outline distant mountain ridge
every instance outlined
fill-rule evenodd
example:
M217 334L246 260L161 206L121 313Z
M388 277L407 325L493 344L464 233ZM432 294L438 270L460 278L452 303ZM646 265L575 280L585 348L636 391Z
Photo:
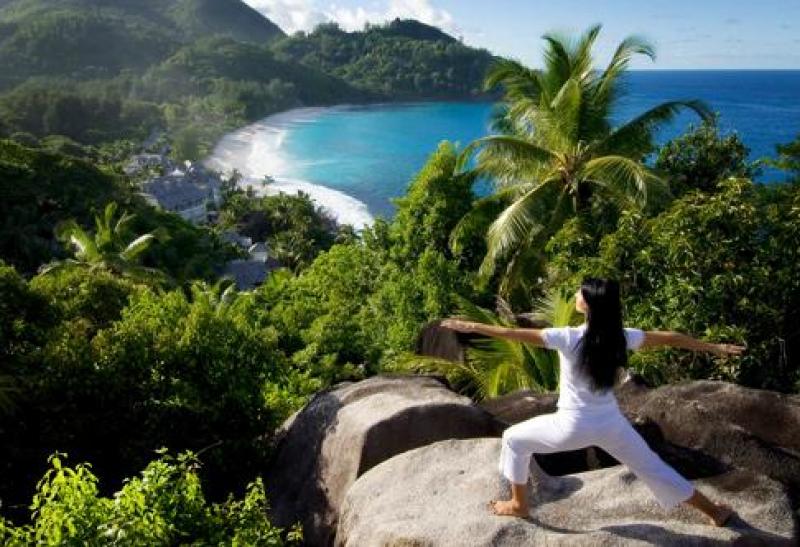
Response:
M155 128L166 128L172 136L183 134L183 141L207 147L222 131L280 110L296 107L373 101L469 99L482 96L482 80L493 57L489 52L469 47L437 28L412 20L396 20L383 25L370 25L362 31L346 32L333 23L323 24L311 32L286 35L277 25L240 0L0 0L0 119L0 136L26 133L25 142L55 133L83 143L95 144L127 138L140 141Z
M275 24L239 0L140 0L136 2L121 2L117 0L9 0L0 6L0 65L8 68L0 78L0 86L6 87L32 76L64 76L79 79L112 77L125 68L141 69L163 60L183 45L213 35L226 36L238 41L265 44L286 35Z

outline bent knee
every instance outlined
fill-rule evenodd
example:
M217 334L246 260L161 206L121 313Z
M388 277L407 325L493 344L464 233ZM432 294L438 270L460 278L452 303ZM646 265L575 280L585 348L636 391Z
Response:
M530 444L530 441L527 441L521 437L518 431L512 427L504 430L502 437L502 441L504 445L513 451L520 452L525 450L526 446Z

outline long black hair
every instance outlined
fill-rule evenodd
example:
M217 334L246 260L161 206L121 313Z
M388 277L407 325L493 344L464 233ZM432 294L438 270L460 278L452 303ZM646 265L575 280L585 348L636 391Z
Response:
M580 343L578 365L579 371L590 379L590 384L595 391L606 390L614 386L619 369L627 366L627 346L623 326L619 284L616 280L587 277L582 282L580 290L587 306L586 319L587 326Z

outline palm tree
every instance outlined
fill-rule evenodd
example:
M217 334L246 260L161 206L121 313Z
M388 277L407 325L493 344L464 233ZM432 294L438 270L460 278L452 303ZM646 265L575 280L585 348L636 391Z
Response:
M126 212L115 221L117 206L116 202L109 202L102 215L95 215L96 232L92 233L85 230L72 219L57 226L56 237L70 246L74 252L74 258L61 261L55 261L42 267L39 273L46 274L69 268L101 269L145 283L157 283L165 281L166 276L159 270L142 266L138 263L144 252L162 235L152 232L137 237L126 243L126 236L129 225L135 216Z
M486 90L503 87L504 97L495 115L495 128L502 133L472 141L462 153L460 164L463 170L477 153L476 172L495 181L496 192L478 202L454 230L451 245L466 231L474 230L476 225L489 225L486 235L487 252L479 270L484 279L494 274L499 264L507 265L501 280L500 293L505 296L522 280L526 267L540 257L543 244L573 215L590 215L592 207L608 203L616 207L639 207L670 195L666 182L642 162L651 149L654 131L674 118L681 110L689 109L704 119L711 119L711 112L704 103L694 100L671 101L656 106L618 127L612 125L611 119L623 91L621 78L634 54L654 58L654 48L640 37L632 36L622 40L605 70L595 70L591 51L601 27L597 24L575 40L553 34L545 34L544 69L530 69L515 61L504 59L493 66L485 81Z
M202 281L196 281L191 284L189 288L192 303L205 307L206 309L213 310L215 316L222 317L226 316L240 299L241 295L237 290L235 283L229 279L222 279L211 285Z

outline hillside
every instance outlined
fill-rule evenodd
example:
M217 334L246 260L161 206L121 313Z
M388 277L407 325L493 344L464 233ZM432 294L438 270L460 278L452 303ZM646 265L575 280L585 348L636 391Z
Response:
M274 112L300 106L379 101L437 99L469 99L480 95L483 76L493 58L487 51L470 48L436 28L414 21L396 21L359 32L345 32L333 24L322 25L313 32L286 36L275 24L239 0L142 0L134 3L109 0L6 0L0 3L0 92L0 134L30 144L48 135L61 135L82 144L98 145L124 140L142 142L154 129L165 130L180 159L200 158L222 133Z
M278 27L239 0L177 0L130 2L115 2L107 0L12 0L0 6L0 65L8 68L1 77L0 86L6 88L34 76L50 77L63 76L75 79L107 78L115 76L125 69L134 71L144 69L166 58L183 45L210 35L228 36L236 40L263 44L284 35Z
M484 75L493 58L489 52L469 47L436 28L411 20L396 20L384 26L374 26L358 32L345 32L334 24L320 25L314 32L306 34L300 33L276 42L273 48L282 58L299 62L307 66L314 67L341 78L359 89L400 99L429 98L468 98L480 95Z

